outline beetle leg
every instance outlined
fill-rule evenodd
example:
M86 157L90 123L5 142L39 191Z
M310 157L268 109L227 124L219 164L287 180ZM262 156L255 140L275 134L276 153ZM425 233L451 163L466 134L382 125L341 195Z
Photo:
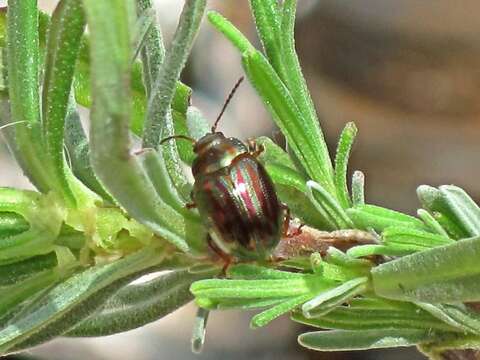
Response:
M306 225L302 223L299 227L298 227L294 230L290 232L290 223L293 218L292 219L290 210L286 204L282 203L281 202L281 207L285 210L285 215L283 225L283 230L282 235L285 237L289 238L297 236L301 234L302 232L302 227Z
M256 141L253 139L248 139L247 141L248 149L249 153L254 157L258 157L265 149L264 149L263 145L258 145Z
M229 267L232 263L232 257L229 255L223 252L213 241L210 235L208 235L207 242L207 243L209 247L224 263L222 270L220 274L220 277L225 277L227 271Z
M194 200L193 191L190 194L191 202L187 203L186 203L185 207L188 209L193 209L197 208L197 205Z
M185 206L187 209L193 209L197 208L197 204L193 202L189 202L191 203L186 203Z
M288 237L289 231L290 220L291 220L290 210L286 204L282 203L281 202L281 206L285 212L283 223L283 227L282 234L283 237Z

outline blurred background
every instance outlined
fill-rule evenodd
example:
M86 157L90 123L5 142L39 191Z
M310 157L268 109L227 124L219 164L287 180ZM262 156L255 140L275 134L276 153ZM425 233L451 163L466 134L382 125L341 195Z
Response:
M297 27L297 48L332 154L339 134L346 122L355 121L360 130L349 171L360 169L366 174L367 201L413 214L418 206L414 189L421 184L436 185L454 183L464 188L477 200L480 190L478 180L480 172L476 166L480 133L480 52L478 15L480 3L474 0L411 0L395 1L373 0L352 1L340 0L299 0ZM165 318L141 329L110 337L91 339L60 339L32 350L30 355L37 359L67 360L152 359L318 359L344 360L365 359L423 359L414 349L322 354L301 349L296 343L296 335L303 329L285 318L277 320L265 328L253 331L247 327L251 314L232 312L216 312L211 315L204 352L200 355L191 355L189 339L195 311L194 306L188 306ZM214 119L231 87L242 73L239 55L226 40L204 22L193 53L184 75L184 81L195 90L193 101L209 119ZM243 84L219 127L226 133L241 138L261 135L278 136L277 131L249 84ZM258 46L246 0L209 0L209 7L217 9L230 19ZM183 2L178 0L157 0L158 14L167 41L171 37ZM11 159L3 143L0 143L1 186L29 187ZM39 1L45 10L51 10L56 1Z

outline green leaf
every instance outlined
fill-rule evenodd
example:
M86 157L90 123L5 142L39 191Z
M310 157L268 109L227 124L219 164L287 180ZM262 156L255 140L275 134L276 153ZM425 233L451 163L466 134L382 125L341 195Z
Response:
M348 250L347 254L355 258L366 257L375 255L396 256L402 256L414 253L420 251L425 250L425 248L421 246L413 245L394 245L390 244L388 245L362 245L353 247Z
M95 102L91 115L91 139L92 163L96 173L109 192L128 212L133 217L151 229L158 235L165 238L180 249L185 251L189 248L182 236L187 232L182 217L162 201L138 160L130 154L128 125L131 118L130 87L124 85L130 83L130 79L131 35L129 31L133 20L128 17L132 15L131 2L124 1L120 4L114 0L102 1L84 0L89 27L91 32L91 48L93 91ZM112 14L108 18L104 17L105 12Z
M255 143L260 147L264 149L259 156L259 160L267 166L274 164L285 167L296 172L296 168L289 155L278 145L271 139L267 137L263 136L255 139Z
M347 185L347 169L350 152L357 133L357 129L354 123L351 122L346 125L341 134L337 149L335 160L335 169L334 174L338 200L342 207L346 209L352 207Z
M480 300L480 286L478 282L479 271L478 266L478 259L480 255L480 237L462 240L450 245L435 248L410 255L379 265L372 270L372 279L375 293L386 298L408 301L414 301L432 303L444 303L476 301Z
M321 293L307 302L302 306L302 312L307 318L318 317L323 315L358 295L362 294L368 290L368 278L364 277L347 281L339 286L327 291Z
M438 234L444 237L448 238L449 236L447 232L433 216L427 211L423 209L418 209L417 212L418 217L422 219L427 227L433 232Z
M191 187L183 171L177 146L175 141L169 141L159 147L160 140L175 134L173 113L171 108L176 89L176 85L188 57L205 8L205 0L197 1L188 0L185 4L169 51L165 57L160 30L157 25L153 24L142 52L142 61L144 65L144 77L147 81L147 89L148 103L142 144L143 148L157 149L166 165L168 173L178 191L185 199L189 199ZM151 6L150 1L142 1L138 4L144 10ZM185 101L185 112L187 106Z
M437 189L426 185L422 185L417 188L417 195L425 209L431 212L434 217L440 224L452 237L456 239L468 237L468 232L458 220L457 214L454 211L449 203L448 203L444 193ZM468 198L464 200L468 202Z
M441 191L433 187L426 185L420 185L417 189L417 195L424 208L430 211L435 212L439 212L444 214L450 217L453 215Z
M250 264L238 264L230 267L227 274L230 278L239 279L251 280L270 279L299 279L303 278L303 274L286 271L282 271Z
M192 274L185 270L177 270L157 277L148 281L136 284L130 284L122 288L114 295L99 309L70 330L66 335L80 337L105 336L134 329L159 319L167 315L191 301L193 297L189 291L189 287L193 282L212 275L211 272Z
M42 122L45 140L46 151L52 163L52 171L58 183L55 187L55 191L60 191L68 203L75 206L76 200L71 190L65 173L66 171L64 153L64 130L70 94L81 38L85 28L86 21L82 3L76 0L61 0L53 13L48 33L47 49L45 59L45 66L42 95L42 111L43 117Z
M245 300L250 304L252 300L255 307L260 306L267 306L263 302L259 304L257 300L276 300L287 300L303 295L308 295L313 296L314 294L331 288L335 283L318 275L302 274L302 277L288 278L271 278L259 280L237 280L211 279L194 282L191 287L191 292L195 295L197 304L202 307L210 309L222 308L222 303L231 308L232 301L241 307Z
M171 141L175 141L181 161L190 166L191 166L196 156L195 152L194 154L192 143L179 138ZM175 111L172 112L173 116L174 132L177 135L181 135L185 136L190 137L190 135L187 123L187 116L186 116Z
M469 236L480 236L480 209L468 194L461 188L451 185L444 185L439 188L441 193L444 197L447 205L456 216L456 220L465 230Z
M221 15L214 11L209 11L207 15L209 21L218 31L222 33L231 41L233 45L239 49L242 54L248 51L253 51L255 50L249 41L237 28Z
M29 224L29 229L25 231L0 239L0 263L10 262L14 260L48 253L52 251L55 239L60 231L61 224L63 220L63 212L54 201L51 196L42 196L32 191L27 191L5 188L0 188L0 212L4 212L15 213L22 216ZM45 214L42 217L38 218L38 213Z
M243 299L245 298L237 299L222 299L220 303L217 303L215 307L212 307L210 299L203 298L196 302L200 305L205 300L210 303L207 307L215 308L217 310L227 310L231 309L240 310L246 310L259 309L268 307L275 306L286 301L289 298L279 297L281 298L263 299Z
M93 267L71 277L67 280L56 286L37 302L33 304L31 310L24 313L22 317L18 318L0 331L0 354L4 355L14 351L22 350L61 335L74 325L94 312L114 292L119 288L145 272L147 269L151 269L159 265L163 259L158 249L147 248L108 265Z
M162 133L162 129L168 120L167 117L170 111L176 87L176 83L186 62L206 6L206 0L186 0L170 49L166 56L155 82L149 102L143 138L143 147L148 148L157 148L162 135L169 136L173 134Z
M10 145L18 162L29 179L39 190L46 192L51 189L52 179L49 168L46 164L41 131L39 88L39 54L38 31L38 12L36 0L8 0L7 32L7 44L8 82L9 97L11 106L11 119L7 116L2 116L2 122L27 121L14 128L14 140L10 138Z
M362 259L356 259L349 256L349 255L334 247L330 247L327 251L327 255L325 259L329 263L327 264L332 264L337 265L343 268L359 271L361 272L356 274L363 274L368 273L372 265L370 261Z
M168 174L168 171L165 163L158 152L152 149L148 149L140 153L137 157L145 170L160 197L170 206L185 217L199 221L198 216L195 215L193 211L186 208L186 202L178 192L171 179Z
M261 327L266 325L278 317L294 309L302 304L306 301L311 298L311 294L307 294L305 295L301 295L285 301L277 305L254 316L251 321L250 326L253 329Z
M415 304L420 308L428 312L435 317L454 328L455 328L464 333L473 333L478 335L480 332L480 322L479 315L472 311L468 311L464 305L450 305L432 304L417 302Z
M93 170L90 160L90 149L88 140L82 126L79 114L78 113L73 99L71 99L65 122L65 144L67 152L67 160L75 176L86 186L104 199L109 201L111 204L115 203L111 196L107 192L102 184L101 184Z
M278 125L298 159L311 178L323 186L331 194L335 194L330 160L323 150L323 142L322 137L318 137L313 133L306 133L302 114L295 103L289 91L275 71L262 54L257 51L250 51L243 54L243 65L246 73L250 81L257 91L276 123Z
M296 72L295 76L296 85L300 82L300 89L292 94L279 75L264 56L260 52L256 51L246 38L227 20L215 12L210 12L208 16L211 23L221 32L239 49L243 56L243 65L247 75L275 120L304 168L312 179L323 185L331 194L336 194L333 182L333 173L330 158L317 121L313 106L306 90L300 67L296 65ZM300 105L295 102L300 99ZM308 103L305 107L305 101Z
M90 89L90 72L89 37L84 34L77 62L74 84L75 96L77 102L82 106L90 108L92 104ZM131 125L131 129L137 136L141 136L144 122L146 103L145 87L142 78L142 66L138 60L133 64L132 73L132 96L134 104ZM172 106L174 111L185 114L186 110L186 106L184 106L184 99L191 91L188 87L180 82L178 82ZM51 18L45 12L40 12L38 29L41 51L45 50L46 40L46 32ZM6 26L0 26L0 47L5 45L5 40ZM6 23L6 11L0 12L0 25Z
M280 27L281 21L278 11L278 3L274 0L250 0L250 4L259 36L266 54L270 62L276 71L284 81L287 75L286 71L284 67L283 55L280 41L281 33Z
M364 229L372 228L377 231L382 232L388 227L393 226L405 226L422 230L426 230L423 222L411 216L399 212L373 205L359 205L345 211L352 220L357 228Z
M287 76L284 81L290 91L295 102L303 116L303 128L307 133L311 134L311 139L316 143L318 155L321 159L325 173L328 178L333 178L333 170L327 146L322 132L313 101L307 87L306 81L303 75L295 47L294 30L297 0L285 0L281 9L281 21L280 38L282 50L282 56ZM313 180L318 180L316 179L312 177Z
M154 23L156 14L149 6L149 0L147 0L137 5L137 19L134 30L134 43L133 47L134 51L132 58L132 62L135 62L141 51L145 43L146 38L150 35L150 31L153 23ZM144 8L141 7L145 4Z
M228 280L212 279L195 282L191 287L191 292L197 297L205 297L218 299L225 298L275 298L301 295L309 293L314 281L308 278L302 279L262 280ZM324 284L318 284L320 290Z
M53 252L46 254L37 256L21 261L10 264L0 266L0 286L12 285L21 281L35 274L54 267L58 265L56 254Z
M143 45L140 50L143 68L143 77L146 93L150 95L152 92L152 87L157 79L159 70L160 70L165 57L165 50L163 42L163 38L160 27L156 23L155 25L156 15L151 0L136 0L139 17L143 16L150 11L152 20L145 35Z
M324 216L333 227L333 229L340 229L353 228L354 226L348 215L339 203L337 199L319 184L312 181L307 181L307 194L310 200L321 214Z
M178 222L178 226L188 244L192 249L200 252L204 251L207 244L205 240L207 235L205 227L201 222L197 212L192 209L187 209L187 204L177 190L169 176L165 163L161 158L157 151L153 150L146 150L137 156L159 196L165 203L164 207L173 209L177 214L169 220L171 226L174 222Z
M355 206L364 205L365 203L364 186L365 188L365 178L364 174L360 171L355 171L352 176L352 202L353 206Z
M436 334L427 330L409 329L379 329L377 330L363 330L359 331L337 330L316 332L304 333L298 337L299 344L312 350L323 351L344 351L374 349L413 346L419 343L432 341L436 341Z
M426 249L455 243L455 241L444 236L438 235L408 227L402 226L393 226L386 228L382 234L383 241L388 245L392 244L407 245L413 245L425 248Z
M349 303L342 306L338 306L331 311L319 317L313 318L308 318L299 312L293 314L292 320L307 325L324 329L351 330L367 330L390 329L411 329L434 330L450 332L464 332L457 327L447 324L415 306L406 307L404 306L391 306L376 303L368 305L367 307L357 306L357 302L365 299L359 298L349 300ZM403 304L411 305L408 302Z
M0 328L4 329L11 320L25 309L25 307L30 306L36 301L31 302L32 297L37 300L36 294L41 293L61 279L62 275L55 269L51 269L36 274L29 277L24 280L9 286L0 291Z
M20 215L13 212L2 212L0 215L0 239L3 238L19 234L29 229L29 225L23 216Z

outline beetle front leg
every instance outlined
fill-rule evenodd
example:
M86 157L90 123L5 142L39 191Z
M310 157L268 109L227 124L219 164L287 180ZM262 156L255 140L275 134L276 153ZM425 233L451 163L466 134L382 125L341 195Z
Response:
M263 145L259 145L254 139L248 139L247 141L248 149L249 153L254 157L258 157L265 149Z
M301 234L302 232L302 227L306 225L303 223L298 226L294 231L290 232L290 224L292 219L290 210L286 204L282 203L281 202L281 206L285 213L283 224L283 227L282 236L285 237L289 238L297 236Z
M219 275L221 277L225 277L227 271L231 264L232 264L233 260L232 256L229 255L223 252L213 241L213 240L210 235L208 235L207 242L209 248L222 260L224 264L223 265L222 270Z
M189 202L191 203L186 203L185 206L187 209L193 209L197 208L197 204L194 202Z
M185 204L185 207L190 210L190 209L194 209L197 208L197 205L194 199L193 192L193 190L190 194L191 202Z

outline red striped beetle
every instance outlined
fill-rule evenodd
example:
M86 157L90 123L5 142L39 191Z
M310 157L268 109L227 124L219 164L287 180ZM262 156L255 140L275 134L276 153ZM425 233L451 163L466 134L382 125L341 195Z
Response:
M256 158L263 150L256 147L255 143L251 140L247 145L236 138L231 137L227 138L222 132L216 131L217 126L227 106L244 77L242 77L235 85L228 97L210 132L197 141L184 136L172 136L161 141L163 142L173 138L182 138L194 142L194 152L197 156L193 162L192 171L195 180L192 195L192 203L187 206L197 208L204 223L208 228L213 245L209 240L210 246L221 256L229 261L229 256L245 259L263 259L268 257L279 241L282 235L286 235L290 219L287 207L278 200L273 182L262 165Z

